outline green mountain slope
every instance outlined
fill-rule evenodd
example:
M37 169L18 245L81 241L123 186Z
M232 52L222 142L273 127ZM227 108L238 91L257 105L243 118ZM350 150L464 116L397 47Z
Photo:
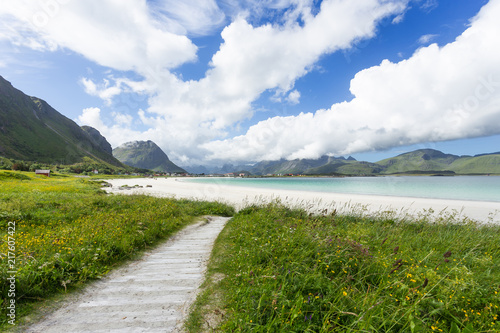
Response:
M185 173L186 171L179 167L169 160L167 155L152 141L137 141L126 143L114 149L113 150L113 155L123 163L130 166L163 172L176 173Z
M384 169L383 173L396 173L414 171L438 171L449 170L449 166L460 157L455 155L445 154L439 151L431 149L422 149L399 155L395 157L383 160L375 163L385 168Z
M351 158L346 160L342 158L336 158L327 163L318 167L308 169L303 172L304 174L311 175L317 174L318 175L331 175L335 174L352 175L370 175L379 173L383 168L377 164L368 162L361 161L357 161Z
M449 170L462 174L478 174L476 173L486 174L490 173L495 174L500 174L500 153L493 154L471 157L463 157L457 160L450 165Z
M96 129L92 127L88 126L82 126L81 128L87 133L96 145L97 145L108 154L112 155L112 148L111 144L107 141L105 137L101 135L101 133Z
M395 157L376 162L385 169L381 172L387 174L394 173L399 173L417 171L452 171L458 174L500 174L500 153L477 155L479 156L461 156L446 154L436 150L428 149L423 149L399 155Z
M370 175L404 173L409 173L413 172L417 173L480 174L500 174L500 153L486 154L474 156L459 156L450 154L446 154L440 151L431 149L423 149L403 154L374 163L362 161L357 161L353 158L345 159L325 156L317 160L307 159L268 161L258 163L248 170L254 175L281 174L329 175L343 174L344 175Z
M266 161L260 162L253 166L250 171L251 173L260 175L275 174L299 174L305 173L309 170L320 168L333 163L339 163L343 164L346 159L324 156L318 159L303 159L287 160L283 159L278 161Z
M318 159L305 159L270 161L266 161L258 163L248 170L253 174L259 175L278 174L287 174L324 175L344 174L355 175L368 175L378 173L384 169L383 167L374 163L364 162L359 162L351 157L347 159L339 157L324 156Z
M85 156L95 161L121 167L123 165L110 154L101 148L92 137L74 122L61 114L44 101L35 97L31 97L16 89L7 81L0 76L0 155L9 158L55 164L71 164L83 161Z

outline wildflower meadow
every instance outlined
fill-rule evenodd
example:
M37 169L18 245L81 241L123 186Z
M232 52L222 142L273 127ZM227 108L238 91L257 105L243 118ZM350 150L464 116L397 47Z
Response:
M426 220L399 220L353 216L337 216L334 212L325 216L312 216L301 210L292 210L276 203L267 205L247 207L238 213L228 224L217 241L211 260L207 281L187 324L189 332L448 332L500 332L500 226L483 226L467 220L450 222L446 220L432 223Z
M23 323L55 297L78 290L90 281L103 277L112 269L137 256L203 215L234 216L218 237L209 264L204 284L186 323L188 332L442 332L450 333L500 332L500 226L477 223L466 218L457 220L449 216L433 220L426 218L397 218L389 214L372 217L361 214L338 214L335 210L313 215L301 209L290 209L278 202L248 206L235 214L234 208L217 202L203 202L133 195L110 195L101 190L102 182L56 174L49 178L22 172L0 171L0 291L1 297L0 329L9 328L9 308L14 302L16 322ZM15 273L15 284L8 279Z
M200 202L141 196L108 195L100 189L101 182L67 176L57 175L48 178L27 173L0 171L0 257L0 290L1 300L0 328L9 328L8 307L12 299L16 303L16 322L21 323L23 318L53 296L79 288L89 281L101 278L124 261L134 257L143 250L153 246L195 220L199 216L210 214L228 216L233 213L233 208L218 203ZM8 278L15 274L15 299L9 296L12 292Z

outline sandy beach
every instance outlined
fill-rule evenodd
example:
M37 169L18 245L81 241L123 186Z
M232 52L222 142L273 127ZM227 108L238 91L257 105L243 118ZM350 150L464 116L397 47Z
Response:
M239 209L253 203L263 203L278 200L291 207L302 207L314 213L326 210L330 213L334 210L338 212L346 213L381 215L394 215L400 218L411 216L428 216L433 219L453 215L459 220L467 217L482 223L500 223L500 202L452 200L366 195L331 193L267 189L230 186L219 184L203 184L190 182L183 178L140 178L136 179L123 179L105 180L113 186L105 189L110 193L131 194L145 194L163 197L169 197L212 201L216 200L230 204ZM134 188L124 189L124 184Z

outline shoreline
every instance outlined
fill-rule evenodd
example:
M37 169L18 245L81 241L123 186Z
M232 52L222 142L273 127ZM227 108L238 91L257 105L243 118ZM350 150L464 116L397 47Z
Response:
M346 196L371 196L375 197L402 198L414 199L418 200L422 199L437 200L443 200L473 202L475 201L482 202L500 203L500 198L497 200L480 199L460 198L449 198L436 196L434 197L411 195L385 194L372 193L370 194L360 193L345 191L347 192L337 191L327 191L304 189L296 190L290 189L284 188L273 188L272 191L297 191L309 193L316 193L317 195L330 194L336 194ZM231 184L230 187L250 188L261 189L271 189L264 186L257 186L253 185L247 186L244 185L240 186ZM191 182L192 181L204 185L204 181L196 182L196 179L205 179L202 177L199 178L195 177L193 178L177 178L181 181ZM223 182L229 177L210 177L209 180L221 180L220 185L227 185ZM312 179L325 178L345 178L343 177L331 177L305 176L301 179L308 178ZM363 176L359 177L355 176L349 178L359 178L394 177L385 175L383 176ZM421 177L419 176L403 176L395 176L393 179L396 179L406 177L410 178L415 177ZM287 178L285 177L260 177L263 179L267 178L270 179L275 179ZM259 179L259 177L244 177L244 179ZM455 177L466 177L469 175L461 175ZM432 177L430 176L421 176L424 177ZM492 176L484 176L488 178Z
M130 178L104 180L113 186L104 189L109 193L130 194L146 194L161 197L213 201L219 201L233 205L238 210L252 204L266 203L277 200L290 207L301 207L313 213L327 212L331 213L335 210L340 213L353 213L358 215L393 216L397 218L414 217L421 217L425 216L431 219L442 217L453 216L459 221L465 217L483 223L491 223L500 224L500 202L455 200L456 199L435 199L408 197L385 196L354 194L333 193L259 188L213 184L205 184L180 181L185 178ZM136 186L142 186L142 188L134 187L128 190L120 189L122 185Z

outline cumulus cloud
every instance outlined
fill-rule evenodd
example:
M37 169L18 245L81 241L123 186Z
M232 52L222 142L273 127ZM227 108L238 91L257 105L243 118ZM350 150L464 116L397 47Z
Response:
M286 158L315 158L327 153L342 155L431 141L440 141L500 134L500 48L496 37L500 29L500 1L495 0L488 3L471 22L471 26L453 42L440 48L435 44L421 48L409 59L396 63L385 60L379 65L359 72L351 82L350 90L354 97L351 101L335 104L329 109L319 110L314 113L303 113L294 117L275 117L252 126L245 135L225 140L215 141L205 144L204 148L212 152L211 158L243 160L252 160Z
M146 0L91 0L85 1L63 0L37 1L17 0L15 1L4 1L0 9L0 14L3 24L1 39L9 39L14 43L34 49L51 51L61 48L70 49L103 66L125 71L132 70L145 75L145 69L151 64L158 68L172 68L189 61L195 60L197 48L187 37L163 29L161 17L151 17ZM9 29L5 28L6 24L15 28Z
M265 90L278 90L282 95L293 89L296 80L307 74L322 55L350 47L358 40L371 37L375 34L376 24L382 18L398 13L404 9L404 3L400 1L324 1L318 14L307 21L303 26L299 24L274 25L268 24L256 27L252 25L243 17L238 17L220 33L224 41L219 50L212 58L211 67L204 78L198 81L181 82L178 78L166 75L159 78L164 88L150 102L151 106L148 111L157 117L157 124L162 124L164 131L175 135L176 140L168 140L173 145L178 145L175 150L179 151L199 147L207 141L226 135L228 127L253 115L251 105ZM298 100L297 92L290 96ZM198 154L204 154L203 149L197 149Z
M81 124L82 125L86 125L97 128L101 128L105 127L100 117L100 112L102 111L98 108L94 107L90 108L87 108L83 110L82 109L82 114L78 117L77 122Z
M255 22L257 23L269 17L280 18L282 23L293 22L300 18L306 20L312 16L311 12L314 5L314 0L226 0L221 2L230 15L234 18L243 16L250 22Z
M107 126L101 117L101 109L96 107L83 109L81 115L75 120L80 126L87 125L98 129L102 135L106 138L113 147L120 145L126 142L138 140L144 140L144 134L138 131L135 131L130 128L131 122L130 116L121 114L117 112L113 113L114 125L110 126Z
M252 104L265 90L274 90L294 103L300 98L297 92L292 92L296 80L307 74L322 55L351 47L357 40L374 37L377 22L387 16L400 13L405 7L406 0L356 0L350 1L324 0L318 13L312 13L312 0L285 0L260 2L249 0L243 5L252 15L241 13L232 17L233 22L223 29L221 36L223 40L219 50L213 57L205 77L196 81L184 81L173 73L171 69L197 59L197 47L186 35L203 35L223 22L225 16L214 1L191 0L187 2L132 0L90 0L86 1L58 0L39 2L16 0L5 4L0 10L0 18L14 29L3 29L0 38L15 44L41 51L53 51L59 49L69 49L100 65L120 71L133 71L144 78L135 82L126 78L107 78L100 83L87 77L80 80L87 94L100 97L109 105L118 94L131 91L149 94L149 108L139 114L140 120L154 127L142 134L152 136L162 147L169 146L173 156L197 158L202 159L206 151L199 148L203 143L226 136L231 127L252 116ZM254 25L249 22L259 8L277 10L283 18L274 24ZM93 120L100 131L115 136L109 140L116 143L122 135L104 122L99 123L96 110L90 109L81 115L83 120L93 115Z
M113 112L112 115L115 123L119 125L131 126L132 124L133 118L131 115L119 113L120 112Z
M287 101L291 104L298 104L300 103L300 99L301 95L299 91L295 90L291 92L290 92L288 96L287 97Z
M114 97L122 93L122 90L119 84L110 87L110 80L104 80L102 85L98 85L91 80L83 77L80 81L83 86L86 93L93 96L96 96L104 100L108 105L111 104L113 97Z
M288 20L282 24L267 24L256 27L249 23L244 16L238 17L222 31L223 44L213 57L205 77L197 81L184 81L169 71L154 67L150 64L144 81L135 83L152 94L149 100L150 107L139 115L143 123L154 126L146 133L163 147L168 146L171 158L203 160L207 151L201 147L207 142L227 135L228 131L234 124L251 117L253 112L251 104L266 90L274 90L290 103L299 103L300 95L299 91L292 91L296 80L311 71L315 63L322 55L350 47L358 40L372 37L375 33L377 22L382 18L401 12L405 7L404 1L353 1L345 2L329 0L322 3L320 12L315 16L308 15L305 23L301 24ZM90 93L99 95L104 98L115 91L105 84L99 89L87 89ZM294 12L298 7L304 13L310 13L310 9L305 9L308 1L295 1ZM127 82L126 86L133 87L133 82Z
M119 112L106 116L97 108L84 109L77 121L95 127L105 135L113 146L132 140L152 139L165 149L171 158L189 163L203 161L207 155L213 159L250 160L305 157L317 157L325 153L346 154L432 140L445 140L498 133L498 84L499 54L495 35L499 28L494 17L499 15L499 0L492 0L471 24L470 28L454 42L441 48L435 45L422 48L409 59L396 63L386 62L358 73L351 83L352 101L336 104L327 109L291 117L275 117L252 126L245 135L226 139L233 127L253 115L252 105L264 92L269 91L288 103L299 104L301 96L294 83L310 72L323 55L350 48L360 40L375 37L378 22L392 16L394 23L402 22L409 0L323 0L319 9L314 7L314 0L223 0L156 1L138 0L49 0L42 2L18 0L6 2L0 9L0 40L41 51L69 49L100 65L123 72L123 77L108 77L103 79L82 78L80 82L87 94L100 97L109 106L119 94L133 92L148 95L148 108L136 111L138 120L151 128L144 132L132 131L130 116ZM180 65L197 60L198 48L189 37L211 33L229 20L230 24L221 31L222 43L212 59L203 79L185 81L173 72ZM260 18L277 13L282 19L262 24ZM421 8L433 8L435 1L421 1ZM127 78L127 71L135 72L134 80Z
M80 79L80 82L87 94L98 97L104 101L109 106L111 106L115 97L125 93L135 93L145 95L153 92L156 90L146 81L135 81L125 78L115 78L111 75L106 78L102 79L102 82L98 83L91 79L85 77Z

